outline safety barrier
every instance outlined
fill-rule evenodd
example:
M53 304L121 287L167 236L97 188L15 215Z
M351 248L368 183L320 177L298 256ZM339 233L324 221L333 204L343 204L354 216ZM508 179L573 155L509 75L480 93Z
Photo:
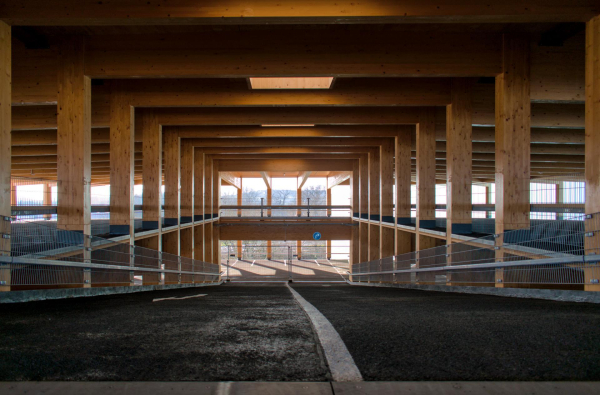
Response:
M550 221L525 229L517 230L409 253L352 265L352 282L369 282L411 284L513 287L550 288L598 290L600 279L600 213L574 217L568 221Z

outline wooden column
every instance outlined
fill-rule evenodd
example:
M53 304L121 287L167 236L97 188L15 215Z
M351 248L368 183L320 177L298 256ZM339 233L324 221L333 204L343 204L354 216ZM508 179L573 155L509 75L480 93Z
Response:
M269 206L272 204L272 190L273 189L268 186L267 185L266 201L266 205ZM271 240L267 240L267 258L268 260L272 259L272 242ZM272 214L271 209L267 209L267 217L271 217Z
M360 176L359 182L360 186L360 219L367 222L369 218L369 154L364 154L359 158ZM369 260L369 224L365 222L361 222L360 225L359 237L360 241L360 261L365 262Z
M238 206L242 206L243 202L243 189L242 185L239 186L241 187L237 189L237 204ZM240 217L242 216L242 209L238 209L237 212L237 216ZM242 178L240 178L240 185L242 182Z
M360 187L360 218L365 220L369 220L369 155L365 154L360 157L359 161L360 171L359 179Z
M194 218L194 222L203 221L204 217L204 189L205 185L204 176L204 153L198 148L194 148L194 210L193 214ZM204 261L204 224L196 224L194 227L194 259Z
M350 269L352 269L352 265L360 262L360 224L355 224L358 226L353 226L352 229L350 244Z
M396 203L396 217L397 225L411 226L411 145L415 131L415 127L411 125L403 125L398 127L398 135L396 139L395 161ZM411 243L412 234L397 228L396 237L396 255L412 252Z
M360 184L359 180L360 166L360 161L356 160L353 164L353 168L352 175L350 180L351 186L351 201L352 211L351 213L353 218L358 219L360 216Z
M205 185L204 176L204 153L198 148L194 148L194 212L193 210L194 221L202 221L204 218L204 189Z
M301 240L297 240L296 245L296 251L297 259L300 260L302 259L302 242ZM302 205L302 189L298 187L297 192L297 205ZM301 217L301 209L297 209L297 215Z
M58 205L57 209L58 215L57 228L65 230L81 232L87 235L91 234L91 199L90 194L91 172L91 79L84 74L85 64L85 44L83 36L65 38L61 40L58 53L57 136L57 155L59 159L57 165Z
M194 148L190 143L186 143L185 140L182 140L180 157L181 162L180 173L180 188L181 192L180 197L180 224L191 223L194 219L194 204L195 180L194 173L195 167Z
M207 262L212 262L212 251L213 247L212 243L213 231L213 224L212 222L208 222L204 224L204 261Z
M130 97L123 85L122 80L113 80L110 84L111 91L110 98L110 233L116 235L130 235L130 243L134 242L134 158L135 152L134 148L135 138L134 107L130 105Z
M205 184L204 193L204 220L210 220L212 217L212 192L213 188L212 181L213 174L212 169L212 160L209 155L204 155L205 160L204 173Z
M416 249L419 250L434 247L430 237L420 235L419 229L430 229L435 228L435 183L436 167L435 154L436 150L435 121L435 114L433 108L428 108L421 111L419 115L419 121L416 132L416 168L417 192L416 215Z
M43 185L43 203L42 201L43 206L48 207L52 206L52 195L51 186L49 182L44 182ZM51 214L45 214L44 217L47 220L51 219Z
M386 139L381 148L380 185L381 183L381 216L382 224L380 231L381 245L380 243L381 258L386 257L394 256L395 230L394 205L393 189L394 187L394 165L395 143L395 139Z
M495 120L496 200L496 208L495 229L497 234L512 230L529 228L530 163L530 68L529 39L504 35L502 46L502 62L503 72L496 77ZM504 253L502 247L505 238L501 236L496 239L496 259L502 262ZM496 287L503 287L505 282L502 269L496 271Z
M213 161L212 172L213 170L213 185L212 190L213 194L212 203L212 218L217 219L219 215L220 205L220 192L221 180L218 167L218 162Z
M219 227L214 225L218 224L216 223L217 222L213 223L213 237L212 235L213 243L213 247L212 251L213 253L213 257L212 262L219 265L221 264L221 250L220 246Z
M10 255L11 247L10 238L5 238L1 235L10 235L11 231L11 222L5 219L11 217L11 104L12 100L11 81L11 72L12 68L11 63L11 27L0 20L0 255ZM0 292L5 291L10 291L11 283L10 265L0 264Z
M446 144L447 202L447 244L451 244L452 234L472 234L472 80L455 78L452 82L451 89L451 103L446 108Z
M596 213L600 212L600 16L596 16L587 23L586 28L586 71L585 132L585 166L586 188L586 202L585 206L586 214L592 215L591 219L586 220L586 232L592 232L592 237L585 237L585 244L586 254L600 254L600 215ZM600 278L600 268L592 267L585 270L585 290L592 291L600 291L600 284L596 283Z
M331 206L332 196L332 188L334 187L329 188L328 186L326 193L326 204L327 206ZM332 211L329 207L326 211L326 213L327 217L331 217L332 213Z
M142 172L143 188L143 217L142 226L144 230L160 229L161 213L162 160L162 128L157 119L154 113L147 112L143 112L137 116L136 125L137 132L143 137L143 168Z
M381 218L380 214L381 194L380 169L381 163L381 148L375 148L369 154L369 222L369 260L373 260L380 259L381 255L380 242L380 224Z
M329 188L329 186L326 192L326 205L331 207L332 203L332 189L333 187ZM331 240L327 239L329 240L326 240L326 259L330 260L331 258ZM331 215L331 209L327 209L327 216L330 217Z
M181 156L180 147L180 140L177 132L169 132L163 134L163 147L165 160L164 179L165 190L164 195L164 223L165 227L179 225L180 215L180 160Z

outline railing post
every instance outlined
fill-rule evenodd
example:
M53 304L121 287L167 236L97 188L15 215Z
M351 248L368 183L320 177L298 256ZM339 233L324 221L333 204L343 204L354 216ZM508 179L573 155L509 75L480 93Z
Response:
M162 251L158 251L158 267L161 272L159 272L159 283L160 285L164 285L165 281L164 276L163 266L162 259Z
M83 259L84 263L91 264L91 254L92 250L91 245L92 236L83 234ZM91 275L91 268L84 268L83 278L84 282L83 287L86 288L91 288L91 284L92 280Z
M130 254L130 267L135 267L135 246L130 244L129 246ZM136 285L135 284L135 273L132 269L130 272L130 286Z
M2 215L0 218L0 245L2 246L0 249L0 255L5 256L11 256L11 217ZM11 290L11 263L0 263L0 292L9 291Z
M178 277L178 284L181 284L181 279L182 273L181 275L182 267L181 256L178 256L178 272L179 270Z
M263 204L264 198L261 198L261 206L260 215L262 219L263 216Z

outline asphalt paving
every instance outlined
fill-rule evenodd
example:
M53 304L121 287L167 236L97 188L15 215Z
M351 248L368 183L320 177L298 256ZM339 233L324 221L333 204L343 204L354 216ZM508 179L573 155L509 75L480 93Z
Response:
M595 304L557 302L551 301L386 288L360 287L345 285L305 285L294 284L293 288L324 315L332 324L341 337L366 381L477 380L525 380L600 380L600 306Z
M221 286L178 290L0 305L0 381L23 380L177 381L182 380L221 381L328 381L329 374L308 319L285 286L247 286L225 285Z

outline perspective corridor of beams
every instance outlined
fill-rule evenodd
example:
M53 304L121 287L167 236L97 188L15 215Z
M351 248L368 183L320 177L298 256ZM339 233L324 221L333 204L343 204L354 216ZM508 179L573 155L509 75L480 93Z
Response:
M351 3L288 1L281 5L267 0L218 2L128 0L117 3L82 0L4 0L0 6L0 215L11 216L11 177L35 178L58 182L58 228L90 233L91 185L110 185L110 233L128 235L132 244L139 238L134 227L134 185L143 184L143 230L159 229L158 241L138 243L206 261L220 262L218 217L221 181L237 186L241 172L262 173L266 179L280 172L296 172L304 182L311 172L320 172L341 183L349 179L352 190L352 218L348 218L351 262L366 261L449 243L459 234L471 234L472 183L496 184L495 218L496 234L529 226L529 183L534 178L586 173L586 213L600 212L600 9L596 0L506 1L496 5L464 0L441 6L429 0L376 0ZM435 227L435 184L447 184L447 231L435 237L421 235L419 230ZM411 185L416 184L416 226L410 231ZM161 186L165 183L164 222L161 226ZM178 228L160 241L162 226ZM10 223L2 219L1 233L10 234ZM3 238L1 251L10 251L10 238ZM193 231L181 227L191 222ZM276 230L262 237L276 237Z

